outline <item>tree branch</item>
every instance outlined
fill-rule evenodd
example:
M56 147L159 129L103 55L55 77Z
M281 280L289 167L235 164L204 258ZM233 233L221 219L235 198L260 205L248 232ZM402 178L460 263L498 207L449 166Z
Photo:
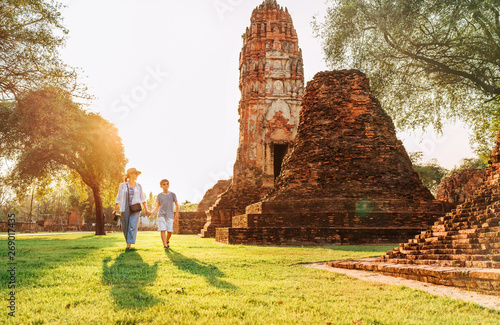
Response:
M414 54L399 47L392 41L390 35L386 32L384 32L384 38L387 43L394 49L399 52L404 54L412 58L426 63L439 69L440 71L465 78L471 81L486 92L492 94L496 96L500 95L500 88L491 86L474 75L466 72L457 70L450 67L445 64L430 58L420 55Z

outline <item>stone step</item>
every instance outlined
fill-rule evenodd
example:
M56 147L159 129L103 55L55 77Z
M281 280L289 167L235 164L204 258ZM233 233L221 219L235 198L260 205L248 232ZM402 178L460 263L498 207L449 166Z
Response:
M469 244L471 243L465 244L461 244L443 243L442 242L432 245L421 245L417 248L421 250L430 249L458 249L456 250L465 249L487 249L482 247L484 244L477 243ZM493 248L497 248L495 247L490 247Z
M484 232L486 233L481 233L476 236L472 236L468 234L463 234L446 237L430 237L422 239L410 239L407 244L413 245L417 245L420 247L428 247L436 245L469 245L479 244L496 243L500 241L500 232Z
M406 255L407 259L412 260L445 260L466 261L491 261L500 262L500 254L419 254L417 255Z
M477 243L480 244L495 244L500 243L500 237L492 236L490 237L481 237L477 238Z
M470 233L471 232L467 233L458 233L454 235L448 236L445 238L442 239L449 240L455 240L468 239L472 239L477 237L477 235L474 231L474 233Z
M484 211L473 212L475 213L460 214L452 215L447 215L441 220L436 221L433 225L443 225L447 226L449 225L453 225L460 222L469 223L476 223L485 220L489 219L494 220L498 220L498 218L494 212L488 212Z
M393 258L384 256L380 260L386 263L398 264L415 265L441 266L444 267L459 267L482 268L492 268L496 269L500 268L500 262L492 261L468 261L446 260L410 260L402 258Z
M475 255L496 254L500 254L500 249L489 249L475 248L469 249L441 248L436 249L430 249L408 250L400 249L399 252L403 254L411 255L428 254L442 254L459 255L457 254L466 255Z

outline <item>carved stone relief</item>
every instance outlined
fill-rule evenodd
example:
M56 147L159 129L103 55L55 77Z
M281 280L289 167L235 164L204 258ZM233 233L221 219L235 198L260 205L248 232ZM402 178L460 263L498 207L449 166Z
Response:
M298 124L298 122L297 118L292 112L292 110L290 106L285 100L281 99L277 99L272 102L269 106L266 111L265 117L265 121L269 121L273 119L276 114L276 113L281 112L281 114L285 119L289 120L289 124L293 125Z
M276 70L281 70L281 62L279 60L275 60L273 65L273 69Z
M282 94L284 89L284 86L282 81L278 80L276 80L273 85L273 93L276 94Z

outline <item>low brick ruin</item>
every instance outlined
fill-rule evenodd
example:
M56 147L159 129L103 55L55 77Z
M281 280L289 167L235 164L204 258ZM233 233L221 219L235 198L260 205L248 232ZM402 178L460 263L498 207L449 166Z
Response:
M201 211L196 211L192 212L180 212L179 218L176 218L173 225L173 234L198 234L200 229L202 228L205 223L206 219L205 213ZM157 230L157 226L156 224L154 230Z
M401 142L397 138L392 120L382 109L370 90L368 78L356 69L319 73L308 83L302 104L298 134L291 153L284 160L281 173L276 181L276 186L263 200L247 207L245 213L232 218L232 227L217 228L216 239L220 243L239 244L340 244L365 243L396 242L409 238L425 229L444 213L443 203L436 201L414 172L409 158Z
M331 266L375 271L390 275L408 278L431 283L461 287L500 295L500 144L500 132L496 141L496 147L491 157L491 164L485 172L485 180L472 196L449 213L439 219L432 227L390 251L380 258L330 262Z
M227 191L220 196L214 205L207 210L207 221L200 233L200 237L215 237L215 228L231 226L232 217L245 212L245 207L252 203L257 202L274 187L274 182L280 171L282 160L291 147L296 136L300 109L304 88L304 82L302 54L292 19L287 9L279 6L275 0L265 0L251 14L251 24L243 36L243 45L239 61L241 98L238 110L240 118L239 145L231 184Z
M226 180L219 180L211 189L207 190L201 201L199 202L197 207L197 211L204 212L214 205L220 195L226 191L232 183L231 179Z
M176 232L175 223L174 226L174 233L193 234L199 234L201 229L203 229L207 223L207 216L206 212L209 208L215 204L219 196L227 190L231 184L233 180L230 179L226 180L219 180L211 189L207 190L204 196L197 206L197 211L190 214L187 220L180 220L180 224L178 227L178 232Z
M472 195L482 184L484 179L485 171L480 169L465 169L458 171L447 177L443 178L437 190L436 199L445 202L454 208L458 205L463 203L472 196Z

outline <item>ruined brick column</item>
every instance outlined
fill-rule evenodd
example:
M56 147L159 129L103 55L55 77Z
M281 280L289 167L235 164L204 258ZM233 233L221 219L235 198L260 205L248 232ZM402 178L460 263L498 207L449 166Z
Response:
M257 244L306 244L395 242L419 233L445 212L443 204L435 199L416 174L401 141L397 139L393 122L370 91L369 82L365 75L355 69L319 73L308 83L302 104L298 134L291 153L286 157L275 188L265 199L246 208L246 214L233 217L232 228L217 228L216 241L234 244L240 243Z
M240 56L240 76L239 87L242 94L238 109L240 118L239 146L234 167L233 182L229 188L207 212L207 222L199 235L203 237L214 237L216 227L230 226L232 217L245 212L245 207L261 199L274 185L274 180L280 174L282 160L291 147L296 136L301 102L304 90L304 83L302 54L298 44L297 34L293 26L292 19L287 9L279 6L275 0L266 0L251 14L251 24L243 36L243 46Z

